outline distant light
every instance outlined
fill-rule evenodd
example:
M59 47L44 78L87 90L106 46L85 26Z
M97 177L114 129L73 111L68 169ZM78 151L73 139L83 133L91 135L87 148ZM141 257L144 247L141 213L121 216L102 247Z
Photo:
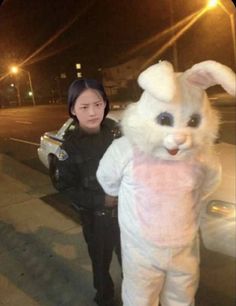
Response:
M29 96L33 96L33 94L30 90L28 93Z
M67 78L66 73L61 73L60 76L61 79L63 79Z
M76 63L76 69L81 69L81 64L80 63Z
M10 86L13 87L16 85L13 83L11 83Z
M218 4L218 0L209 0L207 6L209 9L216 7Z
M81 72L77 72L77 77L80 78L82 77L82 73Z
M11 72L15 74L18 73L18 67L14 66L13 65L10 69Z

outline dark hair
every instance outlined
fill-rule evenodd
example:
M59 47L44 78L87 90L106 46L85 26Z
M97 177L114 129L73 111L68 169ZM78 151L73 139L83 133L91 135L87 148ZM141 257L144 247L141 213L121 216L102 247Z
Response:
M71 110L74 106L77 98L87 89L93 89L99 92L99 93L103 99L106 104L104 112L104 118L103 116L104 119L109 111L109 101L104 88L102 84L96 80L94 79L79 79L74 81L73 81L69 88L68 93L68 111L71 118L77 119L75 115L72 114Z

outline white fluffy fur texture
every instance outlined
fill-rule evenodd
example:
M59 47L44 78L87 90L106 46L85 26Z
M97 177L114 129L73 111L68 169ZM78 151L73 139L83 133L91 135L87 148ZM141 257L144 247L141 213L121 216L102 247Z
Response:
M200 88L206 89L212 86L216 85L220 85L224 88L226 92L233 96L236 96L236 76L234 72L228 67L219 63L214 61L209 60L194 65L192 68L186 71L186 75L188 80L197 86L202 87Z
M185 72L181 74L174 73L171 63L164 61L150 67L140 74L138 81L140 85L144 90L139 101L131 105L125 112L121 123L124 135L128 138L131 143L142 151L152 155L161 159L170 160L181 160L205 153L212 147L218 133L219 119L216 111L212 109L211 105L203 88L220 83L232 95L235 75L228 67L212 61L208 61L197 64ZM157 118L160 113L167 113L171 115L173 119L173 126L159 124ZM201 118L199 126L195 127L187 126L190 119L193 114L198 114Z
M141 88L143 89L153 96L153 97L165 102L168 102L173 99L176 89L173 67L170 63L166 61L161 61L163 62L159 62L159 64L151 66L141 73L138 78L138 82Z

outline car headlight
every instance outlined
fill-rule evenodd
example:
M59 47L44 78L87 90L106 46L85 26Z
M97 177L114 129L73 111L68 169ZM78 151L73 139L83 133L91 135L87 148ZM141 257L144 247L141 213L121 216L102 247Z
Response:
M207 213L213 215L220 217L231 218L235 218L236 216L236 208L235 204L230 203L222 201L216 200L212 200L207 206Z

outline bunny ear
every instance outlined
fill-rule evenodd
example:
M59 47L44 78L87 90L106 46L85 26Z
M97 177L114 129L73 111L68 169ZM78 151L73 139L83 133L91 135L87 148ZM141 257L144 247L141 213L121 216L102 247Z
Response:
M163 61L151 66L145 70L139 75L138 79L138 83L140 87L157 99L162 101L167 102L171 101L174 96L176 89L175 78L174 74L173 67L168 61Z
M212 86L216 85L220 85L224 88L226 92L233 96L236 96L236 76L234 72L228 67L217 62L208 60L210 61L205 61L197 64L185 72L186 78L190 83L203 89L206 89Z

